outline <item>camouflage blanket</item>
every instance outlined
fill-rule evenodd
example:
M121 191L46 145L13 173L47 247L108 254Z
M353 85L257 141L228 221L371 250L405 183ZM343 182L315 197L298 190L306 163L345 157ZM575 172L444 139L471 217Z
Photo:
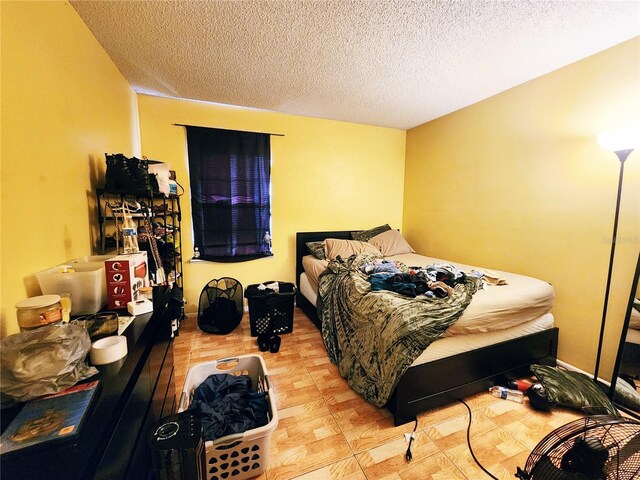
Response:
M467 277L464 284L457 285L452 294L443 299L434 299L421 295L411 298L389 291L372 291L366 275L360 271L360 266L375 259L376 255L368 254L353 255L346 261L339 258L330 262L327 270L319 277L319 292L318 311L322 324L323 340L331 362L338 366L341 374L355 391L372 404L381 407L387 403L401 377L416 359L431 343L439 338L462 314L481 284L480 279ZM407 271L407 266L397 262L402 271Z

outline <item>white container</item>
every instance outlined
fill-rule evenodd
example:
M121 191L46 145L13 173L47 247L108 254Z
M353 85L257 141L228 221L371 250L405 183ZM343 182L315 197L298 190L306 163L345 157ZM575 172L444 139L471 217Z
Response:
M50 294L71 293L71 315L84 315L96 313L107 303L107 296L104 261L82 261L82 259L75 259L66 264L72 271L64 272L64 266L58 266L36 273L36 276L43 294ZM90 259L101 257L84 257Z
M132 316L142 315L153 311L153 303L145 298L146 299L142 299L130 302L127 305L127 310Z
M90 360L93 365L105 365L116 362L124 357L127 353L127 342L125 336L116 335L100 339L92 343L90 351Z
M222 374L247 375L251 378L253 390L257 392L268 392L267 399L269 406L268 418L269 422L264 426L241 433L229 435L215 440L205 442L206 467L204 480L211 480L223 478L229 478L235 480L243 480L256 477L263 473L268 467L270 439L278 424L277 407L265 364L261 355L250 354L198 364L189 369L181 396L178 411L183 411L187 409L192 400L195 389L211 374Z
M32 329L58 322L62 320L62 307L60 301L61 297L58 295L43 295L25 299L16 304L16 309L18 324L21 331Z
M113 255L97 255L93 256L86 256L69 260L64 265L70 265L74 268L76 264L81 264L85 265L94 264L99 267L100 266L104 266L104 262L109 259L113 257Z

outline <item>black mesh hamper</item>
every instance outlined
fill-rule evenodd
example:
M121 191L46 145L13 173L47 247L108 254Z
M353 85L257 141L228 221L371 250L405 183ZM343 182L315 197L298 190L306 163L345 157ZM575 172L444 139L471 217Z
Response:
M203 289L200 296L198 311L198 325L201 330L207 333L226 335L235 329L240 323L243 313L243 288L238 280L228 277L211 280Z
M248 285L244 295L248 299L251 335L254 336L265 333L291 333L293 329L293 317L294 303L296 288L295 284L287 282L266 281L261 284ZM278 292L271 289L258 289L259 285L268 285L271 284L278 284Z

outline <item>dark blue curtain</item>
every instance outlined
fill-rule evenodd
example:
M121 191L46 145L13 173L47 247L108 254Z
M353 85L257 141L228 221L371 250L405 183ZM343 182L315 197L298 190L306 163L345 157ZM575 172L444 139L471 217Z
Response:
M188 126L187 132L194 242L194 246L199 248L201 259L216 261L242 261L271 255L270 241L265 237L270 228L270 134L264 134Z

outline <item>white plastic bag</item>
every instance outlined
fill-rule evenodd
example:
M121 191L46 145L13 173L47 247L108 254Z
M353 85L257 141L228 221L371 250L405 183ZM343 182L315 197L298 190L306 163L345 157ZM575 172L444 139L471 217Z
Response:
M155 175L158 184L158 188L159 192L164 194L167 198L170 193L169 179L170 181L170 165L165 163L159 162L149 161L149 173Z
M45 326L34 330L21 332L2 339L0 353L0 391L18 401L27 401L43 395L56 393L98 373L96 368L88 366L85 360L91 346L90 337L83 326L69 324Z

